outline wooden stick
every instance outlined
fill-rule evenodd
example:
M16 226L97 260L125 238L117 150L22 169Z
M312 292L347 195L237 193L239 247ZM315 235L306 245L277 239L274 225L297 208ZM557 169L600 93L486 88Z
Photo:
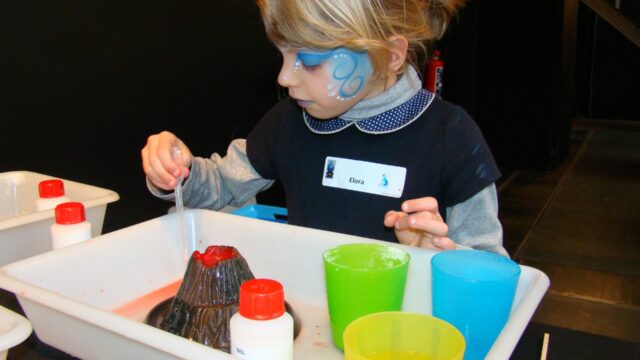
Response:
M547 358L548 347L549 339L549 335L548 333L544 333L543 339L543 343L542 348L540 360L546 360Z

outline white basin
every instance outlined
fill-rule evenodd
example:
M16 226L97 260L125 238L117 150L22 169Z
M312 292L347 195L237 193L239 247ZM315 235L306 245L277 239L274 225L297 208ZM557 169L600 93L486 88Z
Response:
M0 305L0 360L6 359L9 349L23 342L32 332L32 327L29 321L22 316Z
M41 211L37 211L35 203L38 196L38 183L43 180L60 178L28 171L14 171L10 172L0 173L0 266L6 264L48 251L52 250L50 227L55 220L55 214L53 209ZM118 194L110 190L63 179L66 194L74 201L82 202L86 210L86 218L92 225L92 235L97 236L101 234L107 204L119 200Z
M43 342L83 359L150 358L231 359L230 355L144 324L143 319L156 304L176 291L176 282L182 279L186 264L182 258L175 214L170 214L98 237L58 251L46 253L5 266L0 269L0 286L15 293L37 335ZM321 253L325 250L340 244L356 242L377 242L374 240L203 210L189 210L184 214L199 250L211 244L235 246L246 259L256 277L277 279L284 285L285 297L301 320L301 331L294 345L295 359L342 359L343 355L331 342ZM489 353L489 358L508 359L549 284L547 276L535 268L523 266L510 319ZM432 251L396 245L408 251L411 257L403 310L431 314L430 258L434 255Z

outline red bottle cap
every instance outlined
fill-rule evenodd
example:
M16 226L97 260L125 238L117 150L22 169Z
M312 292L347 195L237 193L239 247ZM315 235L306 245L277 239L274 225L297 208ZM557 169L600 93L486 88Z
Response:
M78 202L66 202L56 206L55 211L56 219L56 223L65 225L76 224L85 221L85 209L82 203Z
M56 179L46 180L39 182L38 186L39 190L39 196L42 198L53 198L63 196L65 195L64 186L62 180Z
M269 320L280 317L285 312L284 293L282 285L277 281L269 279L253 279L245 282L240 286L239 313L244 317L255 320Z

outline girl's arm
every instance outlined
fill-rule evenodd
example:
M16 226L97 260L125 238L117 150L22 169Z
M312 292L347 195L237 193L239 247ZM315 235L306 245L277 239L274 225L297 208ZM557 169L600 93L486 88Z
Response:
M396 235L400 243L438 250L450 250L458 248L470 248L495 252L505 256L509 256L502 245L502 227L497 216L498 205L495 184L491 184L467 200L452 207L446 208L447 218L446 224L438 212L438 204L435 198L430 197L408 200L402 204L402 211L389 211L385 216L384 222L386 227L394 227Z
M273 184L274 180L264 179L253 169L246 155L246 141L242 139L236 139L230 143L225 158L215 153L208 159L197 157L193 157L189 174L183 185L184 206L195 208L204 208L214 210L218 210L227 205L239 207L253 200L256 194L267 189ZM153 195L166 200L173 200L173 193L166 193L154 186L148 179L147 186Z

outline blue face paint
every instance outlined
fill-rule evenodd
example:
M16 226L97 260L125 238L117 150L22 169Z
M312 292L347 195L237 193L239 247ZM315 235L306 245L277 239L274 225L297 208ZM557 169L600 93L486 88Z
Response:
M372 72L372 66L367 52L358 52L345 48L338 48L332 50L320 52L312 52L298 51L295 68L297 69L300 63L306 67L311 67L326 63L331 75L331 81L327 84L328 94L331 97L335 97L340 100L347 100L354 96L363 88Z
M317 53L311 53L298 51L297 54L298 60L305 66L315 66L319 65L331 57L334 50L325 52Z

